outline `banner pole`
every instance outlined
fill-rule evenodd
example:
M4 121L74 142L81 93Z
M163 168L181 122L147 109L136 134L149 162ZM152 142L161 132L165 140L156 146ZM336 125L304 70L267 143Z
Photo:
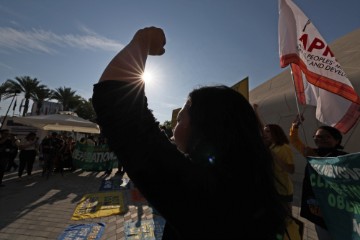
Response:
M303 134L306 145L308 145L308 142L306 137L305 130L303 124L302 118L301 117L303 114L305 110L301 113L300 110L299 103L298 101L296 89L295 82L292 69L290 66L290 71L293 85L295 94L295 98L297 110L299 118L299 120L301 123L301 127ZM293 65L291 64L290 64L291 66Z

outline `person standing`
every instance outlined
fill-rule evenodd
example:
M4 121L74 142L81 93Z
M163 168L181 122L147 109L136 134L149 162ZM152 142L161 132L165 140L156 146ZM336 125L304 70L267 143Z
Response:
M14 168L14 171L16 171L18 167L18 164L16 164L15 160L18 154L19 147L20 141L14 134L10 134L10 137L12 144L10 151L10 156L8 164L6 171L11 171L11 168Z
M66 168L70 168L72 172L73 171L75 170L75 165L74 167L72 155L75 147L75 142L73 137L69 136L65 139L64 147L61 150L62 157L64 166L62 167Z
M294 189L292 180L290 176L292 174L294 174L295 170L294 155L292 150L290 146L290 142L287 136L282 127L277 124L265 124L260 117L257 104L253 104L254 110L259 120L261 128L263 132L263 138L266 144L272 152L274 161L274 168L276 179L276 185L277 189L283 200L288 206L291 213L293 199Z
M63 146L63 142L58 137L58 136L57 132L52 132L51 134L43 139L41 143L41 149L44 161L42 176L48 178L53 173L54 169L56 166L57 160L59 157L60 151Z
M8 129L1 129L0 132L1 136L0 137L0 187L4 187L5 185L2 183L3 179L9 160L10 156L10 152L12 145L12 143L10 137L10 133Z
M298 129L304 120L304 117L298 115L291 125L289 136L290 134L290 143L305 157L309 156L328 157L334 157L349 154L341 149L344 147L341 145L342 139L342 135L340 131L333 127L324 125L317 128L313 137L316 148L305 145L299 138ZM319 240L331 240L332 238L327 228L321 213L319 205L312 188L309 172L310 164L306 163L305 172L303 180L301 206L300 215L315 224L315 229Z
M109 63L94 88L92 101L102 133L107 137L110 148L122 161L124 169L131 180L141 193L166 221L163 239L273 239L283 236L286 226L287 209L280 199L275 186L275 178L272 166L272 157L262 138L257 119L251 106L244 96L227 86L207 86L196 89L190 92L177 118L177 124L174 130L174 145L162 131L152 112L148 107L144 83L141 78L148 55L162 55L165 51L164 47L166 40L163 30L155 27L149 27L137 31L132 40Z
M24 140L20 142L19 147L20 151L19 156L19 164L18 177L22 179L23 172L26 167L27 175L27 176L31 176L32 175L33 165L35 161L36 156L39 149L38 139L35 132L31 132L29 133L28 133Z
M292 150L289 144L289 140L287 136L283 130L279 125L275 124L266 124L264 128L264 138L267 143L269 148L273 154L274 162L274 169L277 180L276 185L279 193L282 197L284 201L288 204L290 212L291 211L293 199L294 189L292 180L289 174L294 174L295 170L294 158Z

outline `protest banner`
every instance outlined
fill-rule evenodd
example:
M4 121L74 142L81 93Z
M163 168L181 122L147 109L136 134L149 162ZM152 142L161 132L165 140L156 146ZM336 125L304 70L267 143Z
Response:
M307 158L311 166L309 171L311 182L316 198L320 207L321 214L325 221L329 232L330 232L334 239L355 239L360 240L360 157L360 153L354 153L341 156L324 158L316 157L309 157Z
M94 146L86 144L77 143L74 150L72 155L74 163L76 168L80 168L86 171L105 171L114 167L117 167L118 161L116 155L110 151L108 145L105 144L97 146Z

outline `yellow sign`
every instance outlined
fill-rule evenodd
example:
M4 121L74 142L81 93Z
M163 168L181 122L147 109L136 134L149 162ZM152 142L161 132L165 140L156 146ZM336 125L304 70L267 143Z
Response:
M119 214L124 213L125 209L123 193L119 191L114 192L101 192L97 193L87 194L81 199L74 212L71 220L77 220L89 218L93 218L102 217Z
M245 78L237 83L231 87L233 89L239 92L248 100L249 100L249 90L248 77Z

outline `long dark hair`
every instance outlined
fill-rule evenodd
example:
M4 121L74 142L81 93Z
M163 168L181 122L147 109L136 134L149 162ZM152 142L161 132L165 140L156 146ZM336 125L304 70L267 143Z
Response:
M191 105L189 109L190 121L192 132L189 154L199 154L200 146L202 151L206 150L208 152L201 152L202 155L216 156L218 162L224 164L232 159L235 153L239 153L242 150L249 152L254 152L255 155L261 154L263 159L269 157L264 146L258 126L258 121L251 106L248 102L241 94L230 88L222 85L220 86L208 86L199 88L192 91L189 95ZM227 164L237 164L231 162Z
M222 177L235 186L241 185L242 191L251 191L251 206L262 212L259 216L271 218L267 224L271 224L267 230L271 232L271 227L275 229L280 227L283 231L285 225L284 220L287 213L284 207L278 198L278 194L275 187L275 178L273 168L273 160L270 151L264 144L258 120L252 107L247 100L238 92L228 87L222 85L220 86L211 86L201 87L192 91L189 95L190 105L189 110L191 130L191 135L189 151L190 157L200 161L210 161L220 173Z
M265 127L267 127L269 130L270 131L272 140L275 145L280 146L285 144L289 144L289 140L283 129L279 125L275 124L266 124Z

